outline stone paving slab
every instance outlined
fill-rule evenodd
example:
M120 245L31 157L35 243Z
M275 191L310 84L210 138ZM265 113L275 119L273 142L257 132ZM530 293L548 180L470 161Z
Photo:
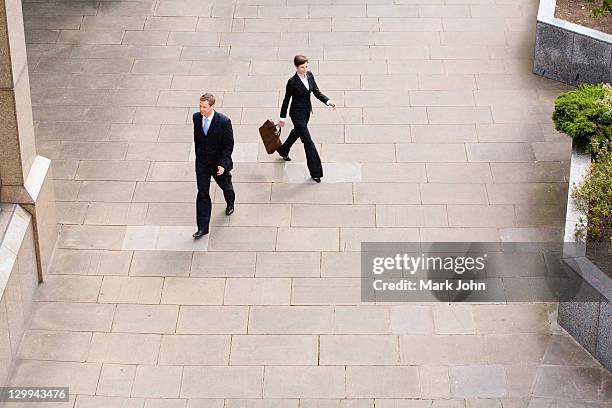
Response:
M62 230L47 282L40 287L12 380L17 385L71 385L70 402L48 406L87 408L116 406L127 408L413 408L430 407L471 408L606 407L610 398L610 375L554 325L554 304L376 304L360 302L360 247L362 241L472 241L559 240L562 235L570 148L568 139L554 130L550 117L555 96L570 88L531 74L537 1L488 2L359 0L155 0L100 2L23 1L37 152L51 158ZM215 92L218 110L229 115L234 125L236 213L226 218L221 190L212 187L213 211L209 236L193 242L196 191L191 114L197 110L199 94ZM338 103L335 113L314 101L309 127L324 164L322 184L310 182L302 146L295 144L290 164L264 151L256 128L266 119L276 120L295 53L306 53L321 90Z

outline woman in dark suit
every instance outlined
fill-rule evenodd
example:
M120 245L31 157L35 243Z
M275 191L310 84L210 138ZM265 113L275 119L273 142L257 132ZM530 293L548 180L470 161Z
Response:
M312 73L308 71L308 59L303 55L296 55L294 58L294 64L296 68L296 74L287 81L285 96L282 105L278 127L284 127L288 107L290 99L293 99L289 111L289 115L293 123L294 127L286 140L277 151L285 161L290 161L289 152L293 145L299 137L304 146L308 168L313 181L320 182L323 175L322 164L315 145L310 135L307 125L312 111L312 107L310 97L311 92L322 102L335 110L336 104L319 90L314 77Z

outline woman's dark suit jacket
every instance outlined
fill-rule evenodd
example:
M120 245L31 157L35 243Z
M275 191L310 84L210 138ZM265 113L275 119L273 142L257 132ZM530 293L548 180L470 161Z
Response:
M301 117L308 116L312 110L310 98L311 91L315 96L318 99L326 105L329 100L329 98L320 91L317 85L313 74L309 71L307 71L307 76L310 90L307 90L299 77L297 73L287 81L285 96L282 105L280 117L285 119L290 99L293 99L289 111L290 117L296 116Z

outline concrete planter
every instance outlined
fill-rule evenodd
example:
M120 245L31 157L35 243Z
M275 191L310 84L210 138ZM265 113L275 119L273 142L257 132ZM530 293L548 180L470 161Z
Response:
M29 317L35 291L38 285L37 262L35 249L34 226L31 215L18 204L0 204L0 387L7 386L11 370L18 358L18 351Z
M598 31L566 21L555 18L554 15L556 0L540 0L537 20L534 65L533 72L544 77L573 85L578 85L584 83L612 82L612 35Z
M568 196L564 243L565 242L562 266L564 274L567 278L562 280L558 317L558 323L603 365L612 371L612 278L602 271L594 261L599 263L591 254L598 250L598 246L576 242L575 229L579 217L583 215L577 211L574 200ZM572 149L569 196L574 183L580 182L583 178L591 161L590 155L574 145Z

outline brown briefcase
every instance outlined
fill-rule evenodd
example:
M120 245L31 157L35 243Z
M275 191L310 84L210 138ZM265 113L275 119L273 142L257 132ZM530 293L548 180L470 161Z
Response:
M276 127L276 125L270 120L266 120L266 122L259 128L259 132L263 142L266 150L268 154L271 154L277 151L277 150L282 144L280 140L281 129Z

